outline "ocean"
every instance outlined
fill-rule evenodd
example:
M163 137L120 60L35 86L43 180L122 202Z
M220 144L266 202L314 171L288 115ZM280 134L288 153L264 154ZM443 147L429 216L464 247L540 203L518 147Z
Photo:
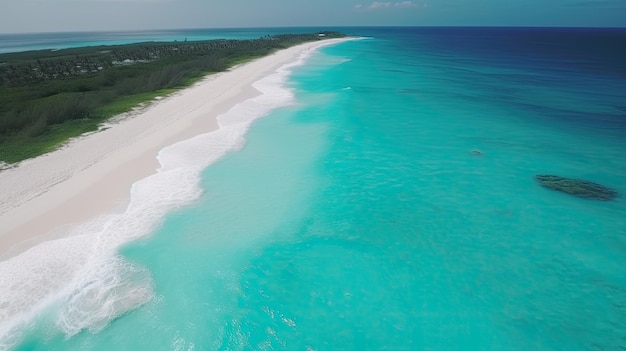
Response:
M10 292L12 300L0 301L0 349L21 350L620 350L626 349L626 52L626 29L499 28L345 28L343 32L364 38L327 47L255 84L263 96L239 105L219 119L223 130L172 145L159 153L163 171L134 185L128 215L102 217L76 230L81 234L42 245L38 258L59 247L88 251L87 259L65 248L52 267L11 260L0 264L0 270L30 277ZM600 183L621 193L611 201L583 198L542 187L534 177L542 173ZM15 313L15 300L24 312Z

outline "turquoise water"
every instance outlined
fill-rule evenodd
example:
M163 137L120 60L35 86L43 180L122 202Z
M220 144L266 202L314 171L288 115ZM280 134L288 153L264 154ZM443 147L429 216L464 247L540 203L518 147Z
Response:
M480 46L486 39L498 44L499 33L454 33L446 42L431 32L371 29L372 39L353 41L325 48L293 71L287 84L295 93L296 104L281 107L256 122L245 136L246 143L200 173L201 195L192 203L173 209L151 235L123 247L120 258L133 269L121 278L120 289L135 284L151 289L153 297L105 323L90 325L70 336L56 321L57 304L45 309L23 335L15 350L623 350L626 345L626 222L626 117L619 108L624 104L625 81L619 69L599 71L569 52L559 57L544 51L526 49L527 57L520 57L513 48L500 47L492 52ZM591 180L617 189L623 196L609 202L582 199L540 187L533 176L546 173ZM572 65L563 63L563 57L571 57Z

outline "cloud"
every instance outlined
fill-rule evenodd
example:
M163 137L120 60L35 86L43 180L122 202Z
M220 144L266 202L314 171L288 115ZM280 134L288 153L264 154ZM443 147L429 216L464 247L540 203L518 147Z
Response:
M356 9L369 9L373 10L377 9L394 8L414 8L418 6L411 1L393 2L379 2L375 1L369 4L358 4L353 7Z

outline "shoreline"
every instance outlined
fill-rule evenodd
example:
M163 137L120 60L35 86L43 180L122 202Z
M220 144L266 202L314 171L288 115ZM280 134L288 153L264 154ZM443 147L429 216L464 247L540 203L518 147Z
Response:
M299 56L322 47L349 40L349 37L311 42L297 45L235 67L225 72L209 75L193 85L154 102L144 110L103 130L76 138L58 150L23 162L17 166L0 172L0 262L16 256L43 242L61 237L74 227L99 215L113 213L123 213L130 202L132 185L157 172L160 166L156 156L166 147L201 134L213 132L220 129L217 118L235 106L261 94L252 84L283 66L296 61Z

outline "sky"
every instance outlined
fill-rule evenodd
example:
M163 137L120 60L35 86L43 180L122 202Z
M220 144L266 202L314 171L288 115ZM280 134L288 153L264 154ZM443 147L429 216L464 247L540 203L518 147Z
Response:
M626 0L414 0L410 1L314 0L0 0L0 33L87 31L192 28L256 27L325 26L551 26L584 27L626 27Z

